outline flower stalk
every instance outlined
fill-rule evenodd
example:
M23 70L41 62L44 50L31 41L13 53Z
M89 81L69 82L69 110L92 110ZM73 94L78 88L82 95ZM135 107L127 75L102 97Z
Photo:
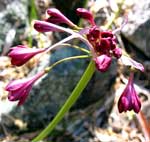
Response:
M32 142L36 142L41 140L45 138L48 134L50 134L57 124L61 121L64 116L69 110L79 97L82 92L87 85L91 78L95 70L95 67L94 62L92 59L88 66L83 75L78 83L70 96L60 110L49 125L36 137L32 140Z
M75 59L79 59L90 58L90 56L88 55L82 55L78 56L74 56L65 58L60 60L56 62L50 66L46 68L45 67L45 72L48 72L57 65L65 61L74 60Z

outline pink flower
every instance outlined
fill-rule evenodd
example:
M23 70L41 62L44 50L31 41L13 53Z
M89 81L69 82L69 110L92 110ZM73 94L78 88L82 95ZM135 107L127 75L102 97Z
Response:
M13 65L20 66L24 64L31 59L31 58L39 53L43 52L47 49L45 48L41 49L37 49L29 48L24 45L19 45L15 47L12 47L10 53L8 55L11 59L12 66Z
M28 96L30 91L32 88L32 87L36 80L37 80L45 74L44 70L43 72L41 72L32 77L31 77L27 79L23 79L12 81L6 86L5 90L9 92L8 97L9 101L19 101L18 104L18 105L22 105L25 101L27 97Z
M45 21L41 21L37 20L34 22L34 29L38 31L39 32L50 32L54 31L61 32L61 30L57 28L57 26L51 23Z
M132 73L131 72L130 77L128 83L121 96L118 102L118 108L120 113L124 111L126 112L127 110L131 111L133 108L134 112L138 113L139 112L141 107L141 103L139 98L135 90L133 82L133 78L134 74Z
M47 14L51 16L51 18L50 16L47 20L46 18L46 21L51 23L58 24L64 23L70 26L71 27L76 27L76 25L70 21L67 17L62 14L58 9L54 8L50 8L47 10Z
M97 57L93 60L95 60L95 62L97 70L101 71L102 72L103 72L107 71L111 63L112 59L112 58L104 54L102 55L101 55Z
M94 25L92 26L96 25L94 21L94 19L92 13L86 9L82 8L77 8L76 11L77 15L89 21L91 25Z

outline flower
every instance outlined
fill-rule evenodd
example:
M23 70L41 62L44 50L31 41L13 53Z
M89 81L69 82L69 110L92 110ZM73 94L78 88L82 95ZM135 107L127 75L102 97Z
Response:
M132 73L131 72L130 77L128 83L126 87L120 97L118 103L118 108L120 113L122 113L124 111L126 112L127 110L131 111L133 108L134 112L138 113L139 112L141 107L141 103L139 98L135 90L133 82L133 78L134 74Z
M9 82L9 83L5 88L5 90L9 92L8 96L8 100L11 101L19 101L18 104L18 105L22 105L25 101L27 97L28 96L31 89L36 80L37 80L45 74L45 72L43 71L39 73L34 76L27 79L21 79Z
M96 25L94 21L94 19L92 13L86 9L82 8L77 8L76 11L77 15L89 21L91 25L94 25L92 26Z
M61 32L61 30L57 28L58 27L54 24L44 21L35 20L34 25L34 29L38 31L39 32L50 32L54 31Z
M47 10L47 14L50 16L47 20L46 18L46 21L51 23L58 24L64 23L68 25L73 28L77 26L65 16L57 9L55 8L50 8Z
M104 54L102 55L101 55L95 58L95 62L97 70L103 72L107 71L111 63L112 59L112 58Z
M88 41L90 42L93 48L95 53L96 53L96 57L94 57L95 64L98 71L104 72L107 71L112 61L112 56L116 57L117 59L121 57L122 53L121 49L117 47L116 46L116 38L114 34L110 31L102 31L96 26L94 26L90 28L88 33L87 36Z
M47 49L45 48L41 49L37 49L29 48L24 45L19 45L15 47L10 48L12 49L11 50L8 55L11 59L11 64L13 65L20 66L24 64L31 59L31 58L39 53L43 52Z

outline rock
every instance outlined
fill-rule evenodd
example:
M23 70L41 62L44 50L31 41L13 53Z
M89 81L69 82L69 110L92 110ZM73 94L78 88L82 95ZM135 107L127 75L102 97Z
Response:
M9 1L11 0L4 1L0 0L0 51L3 48L7 48L8 49L4 49L8 51L13 42L17 41L18 37L17 36L24 33L25 26L28 20L27 21L28 9L27 11L28 5L28 1L24 0L15 0ZM16 34L16 30L17 28L17 32ZM7 43L8 41L9 43L9 44ZM8 33L8 37L7 35ZM9 38L11 39L8 39Z
M134 45L140 50L148 57L150 58L150 47L149 49L150 43L150 27L149 29L150 23L150 0L137 0L132 10L129 12L128 17L128 21L127 25L123 28L123 35Z

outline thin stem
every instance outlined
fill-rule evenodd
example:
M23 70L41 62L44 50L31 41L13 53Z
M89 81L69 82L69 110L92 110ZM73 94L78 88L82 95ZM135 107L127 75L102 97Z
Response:
M51 133L51 132L55 127L61 120L64 116L66 112L68 112L71 107L76 101L79 97L82 92L87 85L91 78L95 70L95 67L94 62L92 59L88 66L86 70L78 83L70 96L60 110L50 124L39 134L36 138L32 140L32 142L36 142L41 140L45 138L47 135Z
M84 48L80 47L76 45L73 45L66 43L60 45L62 46L66 46L75 48L89 54L90 52L90 51Z
M150 127L147 121L143 112L141 110L137 115L138 120L141 126L145 139L146 142L150 142Z
M49 72L52 68L61 63L65 61L67 61L77 59L90 58L92 56L86 55L82 55L78 56L74 56L65 58L58 61L54 63L50 66L46 68L45 67L45 72Z
M59 46L64 43L69 41L75 38L77 38L77 35L75 34L72 35L62 40L51 46L47 48L46 52L48 52L53 49Z

